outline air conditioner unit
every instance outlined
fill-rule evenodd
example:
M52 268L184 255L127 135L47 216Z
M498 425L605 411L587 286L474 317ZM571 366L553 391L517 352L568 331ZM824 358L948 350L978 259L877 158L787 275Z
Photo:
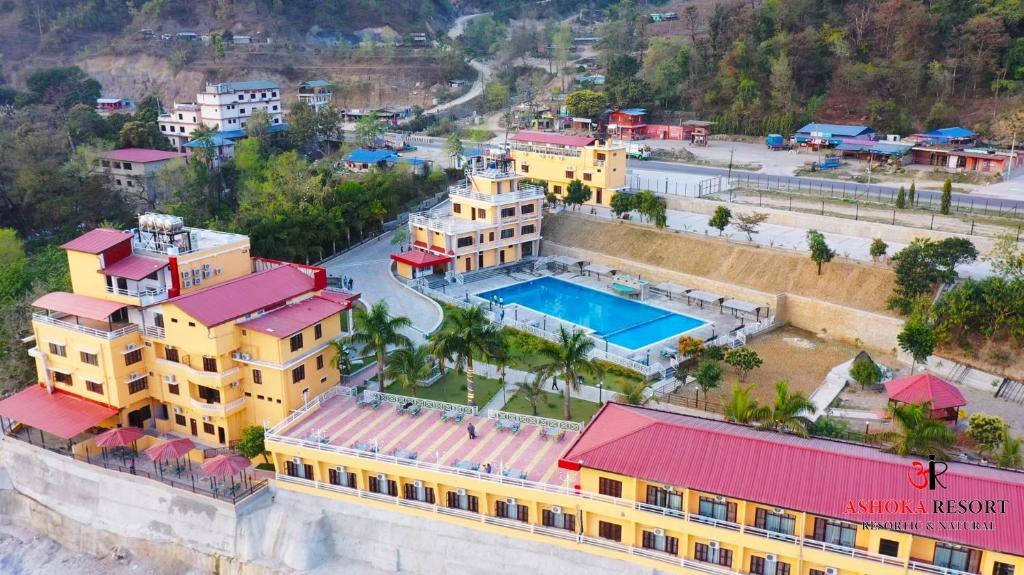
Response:
M164 375L163 376L163 381L170 384L175 383L176 379L174 374L166 374Z
M174 407L172 411L176 414L180 414L183 412L182 408L178 407Z
M561 506L553 506L551 510L553 514L562 514L563 511Z
M718 502L722 503L726 502L726 497L722 496L716 496L715 499L716 502Z
M204 273L205 274L206 274L210 273L212 268L211 264L207 263L204 263L202 268Z
M335 468L338 474L344 474L345 472L345 467L340 465Z
M506 498L506 503L509 505L515 505L516 503L516 499L513 497L510 497Z
M134 381L140 378L140 375L136 372L131 372L129 375L128 380L129 382Z
M657 537L661 537L665 535L665 531L661 528L658 528L654 530L654 535Z
M414 486L416 489L420 489L424 486L422 481L416 480L418 481L414 481Z
M187 287L192 287L192 283L191 281L186 279L183 283L183 287L189 288Z
M231 388L237 388L239 385L239 381L234 381L229 384L230 389Z
M458 488L455 493L459 496L463 496L467 495L467 493L466 489L462 488Z
M715 541L709 541L708 545L709 549L718 549L720 545L719 542Z
M765 557L765 561L771 563L775 563L779 560L778 559L777 555L768 553Z
M220 267L218 267L214 269L214 274L217 275L223 273L223 269Z
M776 507L774 508L773 509L773 513L778 514L782 514L786 511L782 508Z
M133 351L135 350L137 346L133 343L130 343L126 345L126 351Z
M839 570L837 568L831 567L827 567L825 570L825 574L828 575L837 575L839 574Z
M202 283L202 279L201 275L198 274L194 277L193 282L195 285L199 285Z
M376 476L379 482L380 481L387 481L387 477L386 474L380 473Z
M206 278L210 277L211 273L209 270L205 270L205 268L202 273L202 277L205 278Z
M212 417L210 416L203 416L202 419L203 422L206 423L212 422Z
M242 353L238 355L240 359L246 361L251 360L251 355L246 353Z
M186 270L181 271L181 275L182 279L187 279L191 278L191 270L186 269Z

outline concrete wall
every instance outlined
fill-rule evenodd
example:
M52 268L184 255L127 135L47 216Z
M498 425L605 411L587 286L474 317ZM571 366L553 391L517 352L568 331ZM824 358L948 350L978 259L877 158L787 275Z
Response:
M888 351L897 347L897 336L902 330L904 321L901 319L793 294L783 294L779 318L790 322L795 326L815 333L837 338L852 343L859 341L861 345L869 348Z

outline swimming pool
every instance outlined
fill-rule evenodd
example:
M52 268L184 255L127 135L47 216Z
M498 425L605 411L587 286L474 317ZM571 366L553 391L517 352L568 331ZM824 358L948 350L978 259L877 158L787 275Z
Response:
M496 296L503 299L505 304L516 304L550 316L594 330L594 335L614 344L630 349L638 349L665 339L691 331L708 323L700 319L672 312L548 276L476 294L486 300L492 300Z

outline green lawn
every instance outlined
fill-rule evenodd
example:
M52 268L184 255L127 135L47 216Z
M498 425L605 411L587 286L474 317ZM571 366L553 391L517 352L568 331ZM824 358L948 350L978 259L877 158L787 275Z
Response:
M549 392L545 396L538 404L537 415L541 417L563 420L564 400L563 395ZM572 420L585 423L590 420L600 407L598 403L588 401L574 397L571 402ZM533 415L532 407L528 401L517 392L506 404L503 411Z
M417 389L416 397L459 404L466 404L465 375L452 370L438 381L428 387ZM478 406L484 406L500 389L498 380L476 375L474 379L475 385L475 401ZM411 396L412 394L403 388L390 384L386 391L394 394Z

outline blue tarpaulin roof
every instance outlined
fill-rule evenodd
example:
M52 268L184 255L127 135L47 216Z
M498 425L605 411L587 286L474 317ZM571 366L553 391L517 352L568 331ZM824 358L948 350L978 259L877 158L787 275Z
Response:
M382 161L389 161L393 162L398 160L398 156L393 152L386 150L377 150L355 149L345 159L348 161L359 163L376 164Z
M947 128L938 129L923 133L915 134L915 136L929 139L933 139L941 141L946 141L956 139L967 139L976 137L976 133L970 130L960 127L951 127Z
M886 142L877 142L873 144L844 142L836 146L836 149L842 151L848 151L869 152L880 155L896 155L900 156L904 155L910 150L912 146Z
M629 108L625 109L618 110L622 113L629 115L645 115L649 112L644 108Z
M462 156L469 158L475 157L479 157L484 155L484 150L480 149L473 148L471 149L464 149Z
M190 148L197 148L218 147L226 145L233 146L234 144L234 140L230 138L223 136L223 133L215 133L208 137L195 140L188 142L183 146Z
M809 134L813 132L820 132L840 137L853 137L862 136L867 134L874 133L874 130L865 126L860 126L831 124L811 123L806 125L797 131L798 134Z

